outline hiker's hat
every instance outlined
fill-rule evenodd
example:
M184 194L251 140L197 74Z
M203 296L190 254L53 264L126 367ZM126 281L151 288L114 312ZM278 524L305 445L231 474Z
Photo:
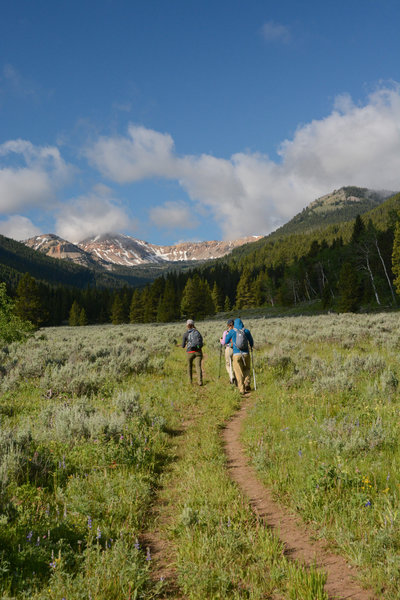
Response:
M229 319L227 322L227 325L234 325L234 321L233 319Z
M188 319L186 323L188 325L194 325L194 321L192 319Z

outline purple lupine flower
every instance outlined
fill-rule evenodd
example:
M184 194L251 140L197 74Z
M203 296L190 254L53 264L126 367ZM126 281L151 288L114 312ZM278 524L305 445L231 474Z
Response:
M367 506L371 506L371 501L369 500L368 499L364 506L369 507Z
M146 557L146 561L151 561L151 555L149 547L147 547Z
M30 542L32 537L33 533L31 530L27 535L26 537L29 542Z
M98 539L98 541L101 537L101 531L99 526L97 529L96 539Z
M87 519L88 524L88 528L91 529L92 527L92 520L90 516L88 516L88 521Z
M299 457L302 457L302 452L300 448L298 452Z

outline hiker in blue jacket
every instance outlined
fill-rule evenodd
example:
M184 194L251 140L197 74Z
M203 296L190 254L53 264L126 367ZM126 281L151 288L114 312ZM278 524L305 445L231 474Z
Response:
M233 349L233 369L241 396L250 390L250 360L249 347L253 348L254 344L252 336L249 330L245 328L240 318L234 319L234 328L229 331L225 338L225 344L228 344L232 339Z

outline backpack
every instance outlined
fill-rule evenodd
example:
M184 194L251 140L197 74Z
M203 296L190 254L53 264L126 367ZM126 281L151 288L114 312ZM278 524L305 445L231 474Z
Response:
M187 349L190 350L200 350L203 345L203 341L202 337L200 333L197 329L194 328L189 331L187 345Z
M248 339L244 330L245 329L236 329L235 327L234 331L236 332L236 341L234 342L237 348L242 352L248 352Z

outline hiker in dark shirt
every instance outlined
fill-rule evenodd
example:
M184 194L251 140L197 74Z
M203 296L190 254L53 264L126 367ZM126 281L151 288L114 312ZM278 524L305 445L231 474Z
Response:
M201 334L196 328L192 319L186 321L187 331L183 334L182 343L182 348L186 347L187 361L187 370L190 383L192 383L193 362L195 362L198 385L203 386L202 373L202 356L203 358L202 350L203 342Z

